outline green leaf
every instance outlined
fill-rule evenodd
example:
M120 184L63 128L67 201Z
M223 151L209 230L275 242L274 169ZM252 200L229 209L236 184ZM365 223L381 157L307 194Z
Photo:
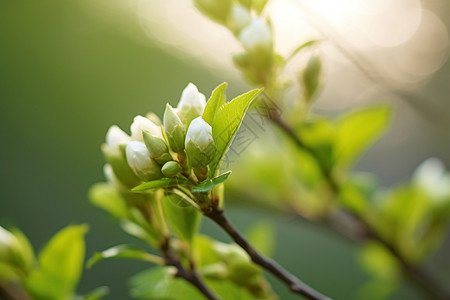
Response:
M80 278L83 266L85 247L84 236L88 229L87 225L74 225L66 227L60 231L51 239L40 253L39 258L39 268L29 275L25 283L26 290L37 300L63 300L72 298L77 284Z
M190 243L192 243L192 240L196 233L197 233L201 218L200 212L193 206L188 204L176 194L166 195L162 202L164 215L171 228L178 237L185 240Z
M359 258L364 268L370 273L374 276L381 279L392 280L398 279L401 274L401 270L397 260L392 254L381 245L375 242L367 242L362 248L360 253Z
M126 205L122 198L116 190L111 184L107 183L97 183L90 188L88 195L91 203L100 208L106 211L115 217L119 219L123 219L127 217L128 213Z
M270 256L274 253L275 247L275 229L272 223L265 221L259 221L246 230L246 236L249 242L259 251L266 256Z
M103 260L110 259L124 258L138 260L158 264L163 264L164 262L160 257L150 254L143 250L133 246L129 245L119 245L110 248L101 252L97 252L91 257L87 263L87 268L91 268L94 265Z
M179 278L175 278L175 269L172 267L156 267L138 274L132 278L130 283L132 287L131 291L131 295L136 298L142 299L163 300L204 300L205 296L185 280ZM206 279L205 282L221 299L230 299L251 300L262 299L251 296L244 287L241 287L227 280L216 280Z
M226 104L226 99L225 92L228 84L225 82L215 88L211 95L207 103L203 114L202 117L209 125L213 126L213 124L216 114L222 106Z
M312 46L321 41L319 40L311 40L302 44L295 49L285 60L285 62L289 61L290 60L302 50Z
M162 267L156 267L138 274L131 278L130 283L132 287L130 292L133 298L159 300L182 300L186 299L199 300L204 300L204 296L197 291L196 288L184 280L175 278L175 274L176 270L172 267L160 266Z
M302 74L301 79L304 89L305 100L309 103L313 100L320 86L320 80L322 65L321 61L319 57L314 55L309 60L305 69Z
M161 178L161 179L150 181L142 184L133 188L131 191L136 192L140 192L154 189L165 188L181 184L185 184L187 181L186 179L176 178Z
M105 286L101 286L103 287L99 287L88 293L88 294L81 298L83 300L97 300L101 299L107 295L108 293L109 295L109 288Z
M233 139L237 132L243 120L245 113L252 102L263 89L256 89L237 97L224 105L216 112L212 128L213 136L216 148L216 152L215 156L210 164L210 171L213 176L217 174L219 168L231 144Z
M264 9L268 1L269 0L253 0L252 3L252 5L258 15L260 15Z
M204 181L192 189L192 192L196 193L203 192L207 192L211 190L217 185L222 183L226 181L231 173L231 171L228 171L212 179Z
M353 112L339 120L336 124L335 153L335 160L337 164L347 166L353 162L361 153L363 151L378 139L386 130L390 124L391 116L391 109L387 106L377 106L375 107L367 108Z

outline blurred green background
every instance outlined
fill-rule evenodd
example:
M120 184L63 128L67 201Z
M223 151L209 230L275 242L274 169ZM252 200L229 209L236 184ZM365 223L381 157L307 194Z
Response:
M137 242L123 233L106 214L88 203L86 195L91 184L103 180L103 160L99 147L109 126L115 124L126 130L135 115L153 111L161 115L164 102L177 103L182 90L188 82L193 82L207 95L220 82L227 81L231 84L229 94L235 95L247 89L240 78L230 78L201 67L191 61L170 55L163 49L150 43L139 43L133 35L145 35L131 14L118 10L100 9L87 0L75 1L42 0L38 1L0 0L0 130L1 134L0 161L0 225L5 226L16 226L23 229L38 250L59 229L70 223L88 223L91 229L87 237L87 255L116 244ZM450 166L449 108L447 102L450 91L450 63L446 63L420 91L431 102L425 103L406 97L404 102L396 103L398 111L392 131L365 156L358 166L359 170L370 170L380 175L385 184L400 181L410 174L419 161L428 156L439 156ZM250 208L233 206L231 217L242 230L256 220L270 218L277 223L277 249L275 258L310 284L337 299L353 299L359 286L369 279L357 262L356 247L322 230L287 219ZM82 293L101 285L111 286L111 295L106 299L128 299L126 278L145 267L136 262L111 261L102 263L85 273L78 291ZM443 279L450 280L449 241L429 263L438 269ZM411 289L407 287L392 295L391 299L422 299ZM224 240L228 240L212 223L204 222L202 230ZM403 145L403 149L389 145L408 131L413 131ZM273 281L283 300L293 298L284 287ZM406 105L406 101L416 101L414 106ZM432 107L431 114L422 107Z

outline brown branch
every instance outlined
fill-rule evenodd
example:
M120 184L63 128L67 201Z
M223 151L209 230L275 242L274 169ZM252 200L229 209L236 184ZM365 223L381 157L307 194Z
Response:
M204 215L212 220L219 226L240 246L247 252L253 262L272 274L286 284L293 293L300 295L312 300L331 300L331 298L327 297L310 287L272 260L264 256L257 251L246 239L229 221L226 217L223 210L216 205L213 204L209 209L204 211Z
M358 223L361 228L361 231L366 232L367 237L380 243L396 258L402 267L403 272L405 276L425 293L435 299L444 300L450 300L450 292L435 278L424 269L410 264L403 256L394 245L384 238L363 218L344 208L341 209L354 219ZM303 142L293 129L281 119L279 115L270 115L269 119L283 131L297 146L311 155L317 162L322 172L325 179L334 195L338 196L340 192L340 187L338 183L328 171L326 167L314 151L306 145Z
M177 272L175 276L179 278L182 278L187 281L200 291L207 299L212 300L220 300L207 286L196 270L192 268L192 269L188 270L184 267L180 260L178 256L172 249L170 246L170 240L168 239L161 245L160 249L164 256L167 266L172 266L176 268Z

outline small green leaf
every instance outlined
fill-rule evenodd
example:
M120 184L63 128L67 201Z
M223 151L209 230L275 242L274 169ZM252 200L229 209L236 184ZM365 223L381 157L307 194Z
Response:
M135 192L141 192L154 189L166 188L168 187L186 183L187 181L186 179L176 178L161 178L161 179L150 181L142 184L135 187L130 191Z
M199 211L193 206L188 204L176 194L171 194L173 195L168 195L163 199L162 204L164 215L171 228L177 236L191 243L193 238L197 232L200 223L201 215Z
M264 9L268 1L269 0L253 0L252 3L252 5L258 15L260 15Z
M111 184L107 183L97 183L90 188L88 195L91 203L100 208L106 211L115 217L119 219L123 219L127 217L128 213L127 208L125 203L119 194L116 190Z
M302 74L301 79L304 89L305 100L309 103L313 100L320 86L320 82L321 70L322 66L321 61L319 57L314 55L309 60L305 69Z
M311 40L304 43L299 46L286 58L285 62L289 61L291 59L296 55L302 50L312 46L321 41L319 40Z
M105 286L101 286L103 287L99 287L90 292L81 299L86 300L97 300L101 299L107 295L108 293L109 295L109 288Z
M222 183L226 181L231 173L231 171L227 171L226 173L222 174L221 175L209 180L207 180L201 183L192 189L192 192L196 193L203 192L207 192L211 190L217 185Z
M90 268L94 265L103 260L110 259L124 258L138 260L158 264L162 264L164 263L163 259L159 257L146 252L143 250L133 246L129 245L119 245L110 248L101 252L97 252L91 257L87 263L87 267Z
M259 221L246 230L246 236L250 243L259 251L266 256L270 256L274 253L275 245L275 229L272 223L265 221Z
M25 283L26 290L37 300L63 300L72 298L77 284L80 278L82 270L85 250L84 236L88 229L87 225L75 225L68 226L60 231L51 239L40 253L39 258L39 268L29 275Z
M377 106L375 107L367 108L353 112L339 120L336 124L335 153L335 160L337 164L347 166L353 162L361 153L365 149L369 146L386 131L390 123L392 113L390 108L387 106Z
M212 128L213 136L216 148L216 152L215 156L210 164L210 171L213 176L217 174L219 168L231 144L233 139L237 132L243 120L245 114L250 105L257 95L262 92L263 89L256 89L237 97L224 105L216 112Z
M226 99L225 92L228 84L226 83L222 83L222 84L216 87L212 93L207 103L203 114L202 117L208 124L212 126L213 125L216 114L222 106L226 104Z

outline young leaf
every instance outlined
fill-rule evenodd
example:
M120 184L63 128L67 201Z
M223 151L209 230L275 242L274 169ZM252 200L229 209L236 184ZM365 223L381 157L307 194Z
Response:
M176 185L186 183L186 179L174 178L162 178L156 180L150 181L142 184L135 187L130 191L135 192L141 192L154 189L165 188Z
M220 165L225 156L225 155L229 148L233 139L237 132L243 120L245 113L252 102L263 89L256 89L237 97L224 105L216 112L212 128L213 136L216 148L216 153L210 165L210 171L212 176L216 175Z
M188 204L176 194L172 194L165 197L162 201L162 205L164 213L166 220L169 224L172 229L177 236L191 243L198 229L201 217L200 211L194 207Z
M320 82L321 70L322 66L321 61L319 57L314 55L309 60L305 69L302 74L301 79L304 89L305 100L309 103L311 102L316 94L320 86Z
M119 219L123 219L127 217L128 213L127 208L125 203L121 197L112 185L108 183L97 183L90 188L88 195L91 203L100 208L106 211L115 217Z
M225 92L228 84L226 83L222 83L222 84L216 87L212 93L207 103L202 117L208 124L212 126L215 118L216 113L217 113L222 106L226 104L226 99Z
M103 287L99 287L90 292L80 299L81 300L97 300L101 299L107 295L108 293L109 295L109 288L105 286L101 286Z
M192 192L196 193L201 192L207 192L211 190L217 185L222 183L226 181L231 173L231 171L227 171L227 172L212 179L204 181L192 189Z
M84 255L85 249L84 236L88 229L87 225L75 225L68 226L57 233L47 244L41 252L39 256L39 264L40 268L34 271L27 279L25 283L26 290L36 299L41 300L62 300L72 298L77 284L80 278L83 266Z
M353 162L360 154L365 149L384 133L388 127L391 119L391 109L387 106L375 106L377 107L366 108L352 113L339 120L336 124L335 153L335 160L337 164L347 166Z
M158 264L163 264L164 262L160 257L153 255L142 250L136 247L129 245L119 245L110 248L101 252L97 252L91 257L87 263L87 268L91 268L94 265L103 260L110 259L123 258L132 259Z

